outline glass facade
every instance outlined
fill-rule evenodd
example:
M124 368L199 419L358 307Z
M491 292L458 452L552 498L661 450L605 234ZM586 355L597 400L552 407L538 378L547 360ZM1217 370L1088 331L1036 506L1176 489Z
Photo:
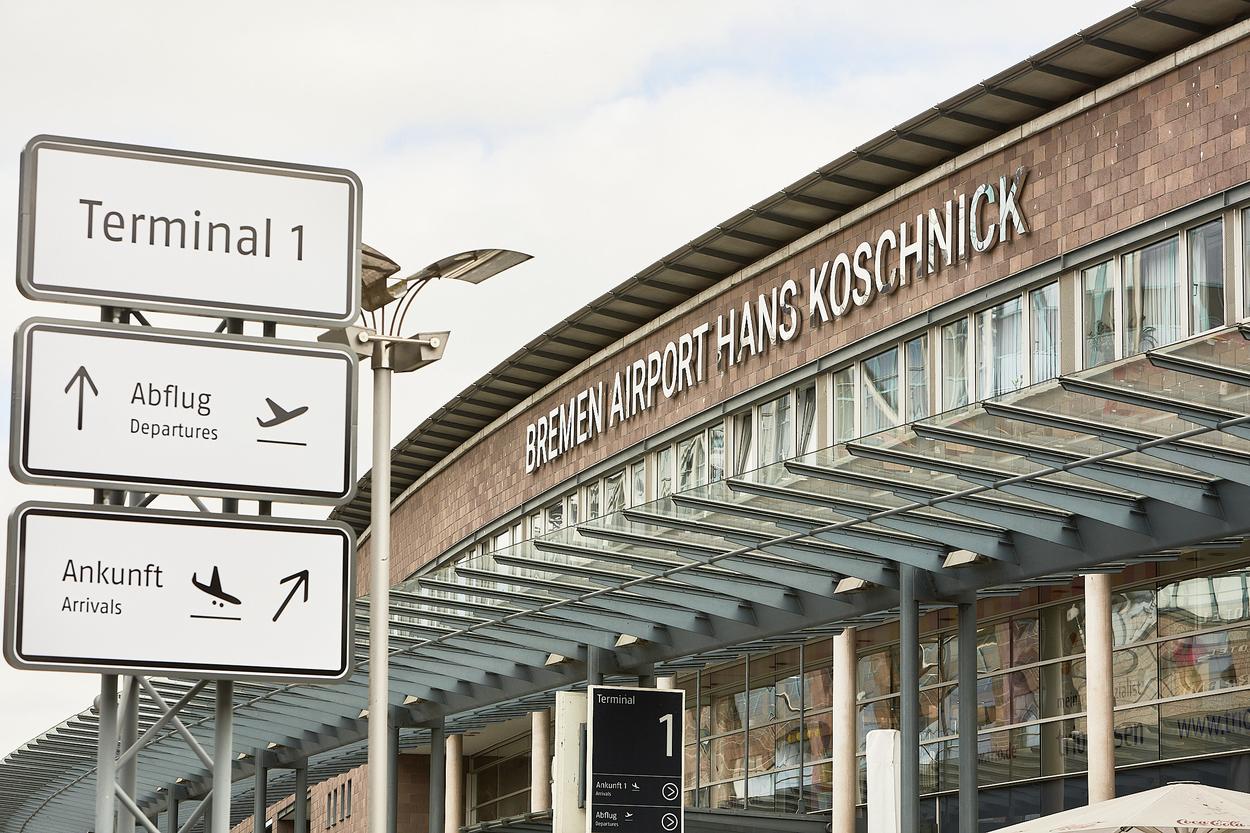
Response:
M1250 570L1245 549L1228 554L1192 553L1172 562L1134 566L1120 575L1112 599L1116 766L1157 766L1173 760L1250 750ZM686 801L689 806L804 814L829 809L833 760L831 639L820 639L770 654L755 654L678 679L687 694ZM979 602L977 641L978 780L983 787L1007 790L1022 782L1053 779L1030 787L1028 801L1050 813L1069 805L1074 783L1083 797L1084 780L1067 778L1086 770L1084 635L1085 619L1081 579L1069 585L1032 589L1012 598ZM954 607L922 615L920 655L920 722L922 794L935 795L957 789L959 688L956 683L959 651ZM857 750L860 802L865 798L864 742L868 730L898 727L899 657L897 622L857 630ZM1020 820L1004 792L986 788L981 794L997 817Z

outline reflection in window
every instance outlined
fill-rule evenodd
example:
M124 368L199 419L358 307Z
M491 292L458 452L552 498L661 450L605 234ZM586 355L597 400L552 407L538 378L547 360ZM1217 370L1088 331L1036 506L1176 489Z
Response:
M631 467L632 501L631 506L639 506L646 502L646 467L645 460L636 463Z
M587 490L587 498L588 518L598 518L601 513L600 490L599 482L590 485Z
M834 434L835 442L843 442L853 439L857 436L855 428L855 398L854 367L848 367L836 372L833 377L834 395Z
M577 492L569 495L567 499L567 522L571 527L579 523L579 505Z
M1224 277L1222 220L1217 220L1190 230L1187 235L1189 252L1189 268L1193 330L1195 334L1224 325Z
M899 424L898 353L898 348L892 348L862 362L862 430L864 434L870 434Z
M700 433L677 444L678 472L678 490L682 491L706 484L707 462L706 441L704 433Z
M625 507L625 473L621 471L609 476L605 480L606 513L610 514L622 511Z
M801 455L815 450L816 442L815 432L816 406L816 387L813 383L797 391L797 440L795 453Z
M755 468L754 438L752 413L749 411L733 416L734 438L735 473L740 474Z
M725 429L723 424L718 424L709 429L709 479L714 482L724 479L725 475Z
M656 498L663 498L672 494L673 475L672 470L672 446L666 446L658 451L656 457Z
M1108 261L1086 269L1082 271L1082 287L1083 367L1090 367L1112 361L1115 357L1115 297L1112 271L1112 262Z
M790 399L789 393L763 404L759 407L759 417L760 465L767 465L791 457L791 441L793 434Z
M922 335L905 343L905 355L907 390L907 421L915 421L929 416L928 372L927 355L927 335Z
M944 411L968 405L967 347L968 327L966 319L960 319L942 327L942 410Z
M1248 289L1244 294L1246 306L1250 309L1250 208L1242 211L1242 260L1243 282Z
M1022 387L1024 379L1021 344L1022 338L1021 299L1014 298L1008 301L978 313L976 317L977 395L981 398L992 398Z
M1031 383L1037 383L1059 376L1059 296L1057 281L1030 293L1030 334L1031 342L1030 363Z
M1125 324L1124 339L1124 355L1128 356L1173 343L1182 337L1181 313L1178 288L1178 238L1172 237L1123 256Z
M550 532L554 532L564 527L564 512L562 502L558 502L546 508L546 529Z

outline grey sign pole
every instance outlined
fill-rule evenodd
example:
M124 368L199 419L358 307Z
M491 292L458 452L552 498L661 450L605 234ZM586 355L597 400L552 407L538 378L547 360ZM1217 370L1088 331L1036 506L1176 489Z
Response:
M392 363L390 346L384 342L377 344L373 356L373 464L371 504L371 552L368 753L368 833L386 833L390 759L389 697L390 485L391 481L390 452Z
M216 685L215 700L215 741L213 753L212 792L212 811L210 833L229 833L232 778L233 691L234 687L233 681L219 680Z

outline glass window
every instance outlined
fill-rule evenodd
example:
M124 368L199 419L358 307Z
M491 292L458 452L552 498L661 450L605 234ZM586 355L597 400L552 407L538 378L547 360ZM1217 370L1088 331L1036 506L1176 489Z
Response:
M753 417L751 411L735 415L733 419L734 437L735 473L740 474L755 468Z
M968 405L967 348L967 340L968 332L967 319L960 319L942 327L942 410L944 411Z
M568 525L573 526L579 523L580 518L579 513L579 501L578 494L575 492L567 497L567 521Z
M816 412L816 386L813 384L797 390L797 441L794 453L801 455L815 450L816 444L815 428Z
M767 465L791 457L793 431L790 397L788 393L778 398L762 404L759 409L759 417L760 465Z
M546 509L546 527L547 531L554 532L564 527L564 511L562 502L558 501Z
M906 342L905 347L906 378L907 384L907 421L915 421L929 416L928 370L927 355L927 334Z
M1112 361L1115 357L1115 339L1116 327L1114 286L1111 261L1107 261L1082 271L1083 367L1090 367Z
M899 424L898 353L898 348L892 348L862 362L861 394L862 398L862 433L867 435Z
M539 512L535 512L530 518L530 538L536 538L541 536L545 533L543 517L543 513Z
M601 512L600 491L600 484L597 482L589 485L587 489L587 506L588 518L595 518L599 517Z
M1172 237L1123 256L1125 325L1124 336L1124 355L1132 355L1176 342L1183 336L1178 285L1178 238Z
M646 466L645 461L641 461L632 465L631 473L632 491L631 489L632 499L631 506L639 506L646 502Z
M725 429L723 424L718 424L709 429L709 481L716 481L723 480L725 475Z
M1193 327L1195 334L1224 325L1224 265L1222 220L1216 220L1190 230L1187 235L1189 252L1189 272L1191 288L1191 304Z
M623 470L607 477L605 481L605 511L609 514L620 512L625 508L625 474Z
M1037 383L1059 376L1059 291L1057 282L1030 292L1030 336L1031 344L1030 365L1031 383Z
M656 455L656 489L655 496L662 499L672 494L673 475L672 470L673 451L670 445L659 450Z
M857 436L855 425L855 394L854 367L848 367L838 371L833 375L834 395L834 432L835 442L843 442L853 439Z
M1245 294L1245 305L1250 309L1250 208L1242 211L1242 266L1243 284L1246 288Z
M704 433L696 435L678 443L677 448L678 472L678 490L683 491L698 486L704 485L707 481L707 462L706 439Z
M1021 348L1022 330L1021 302L1018 297L978 313L976 319L977 394L979 398L991 398L1022 387L1024 382L1024 373Z
M1250 571L1238 570L1228 574L1190 578L1170 583L1160 588L1157 595L1158 632L1162 636L1169 636L1246 621L1250 616Z

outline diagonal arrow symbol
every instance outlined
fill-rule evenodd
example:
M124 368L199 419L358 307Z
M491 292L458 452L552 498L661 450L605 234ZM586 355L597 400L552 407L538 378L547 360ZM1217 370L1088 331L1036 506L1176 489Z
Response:
M302 586L303 590L303 602L307 604L309 595L309 571L305 569L281 579L279 584L284 584L288 582L294 581L290 591L282 604L274 615L272 621L276 622L285 610L292 599Z
M85 367L80 365L76 372L71 377L64 390L65 394L69 392L76 382L78 383L77 430L81 431L83 427L83 415L85 391L84 386L89 385L94 396L98 396L99 392Z

